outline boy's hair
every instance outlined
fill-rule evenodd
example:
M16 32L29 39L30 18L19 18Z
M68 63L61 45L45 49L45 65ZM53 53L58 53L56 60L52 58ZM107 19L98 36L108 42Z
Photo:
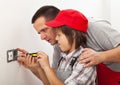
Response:
M67 26L62 26L57 29L59 29L63 32L61 33L64 33L68 39L68 40L70 43L70 45L72 45L75 38L75 49L79 48L80 46L85 47L86 47L87 40L86 33L76 30L73 29Z
M31 24L32 23L33 24L38 18L42 16L45 17L46 21L50 21L50 20L54 19L60 10L54 6L49 5L45 5L47 6L44 6L38 9L32 18Z

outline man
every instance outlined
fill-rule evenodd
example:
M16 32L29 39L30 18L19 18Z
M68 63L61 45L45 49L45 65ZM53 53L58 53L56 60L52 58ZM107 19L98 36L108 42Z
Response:
M52 45L56 44L56 40L55 39L56 35L53 29L52 28L45 25L46 22L51 20L54 19L60 10L57 8L53 6L44 6L39 9L38 10L35 14L32 19L32 23L35 29L38 33L38 35L39 33L42 40L46 40L48 42ZM36 59L31 57L32 56L27 55L26 57L26 55L28 52L23 49L18 48L19 51L23 53L18 57L18 61L25 67L29 69L42 81L44 85L49 85L49 83L45 74L44 73L43 69L41 67L38 63ZM57 47L56 45L55 48Z
M82 51L84 51L80 57L79 59L80 63L82 63L86 62L85 68L86 67L98 64L102 62L113 62L111 63L106 63L111 69L116 71L120 71L120 67L119 69L120 63L119 64L120 60L120 32L119 34L116 30L112 29L110 23L104 20L95 20L91 18L92 19L88 19L89 24L88 25L88 29L87 34L88 32L88 38L87 36L88 41L87 44L89 48L86 48ZM55 18L55 17L59 11L60 10L53 6L43 6L36 12L32 19L32 23L36 31L41 35L41 39L44 40L45 40L51 44L52 45L54 45L54 52L53 57L55 56L56 57L58 56L58 58L53 58L55 60L53 60L54 64L52 66L53 68L57 68L58 64L57 66L59 60L60 50L57 45L55 39L56 33L55 35L54 29L51 28L45 25L45 23ZM27 56L23 55L27 53L25 50L21 49L19 49L23 54L22 56L19 56L18 61L22 62L24 65L25 66L27 67L42 80L45 85L49 85L48 84L49 83L46 77L48 76L44 75L42 76L42 70L39 65L37 69L32 68L34 69L31 70L29 67L30 65L30 67L34 67L35 64L36 66L35 60L29 57L30 56L25 57ZM27 60L31 60L32 59L33 62L31 63L26 62ZM46 80L47 84L45 83ZM38 70L39 67L39 72ZM43 80L46 79L45 81ZM93 49L90 49L91 48ZM43 72L44 74L44 71Z

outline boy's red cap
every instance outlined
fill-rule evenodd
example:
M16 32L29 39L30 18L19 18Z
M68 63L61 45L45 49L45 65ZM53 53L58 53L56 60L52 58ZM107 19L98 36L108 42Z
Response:
M46 26L47 25L54 28L65 25L74 29L77 30L84 32L88 31L87 30L88 25L88 21L86 17L81 13L75 10L71 9L66 9L68 10L63 10L59 12L55 19L48 22L46 22Z

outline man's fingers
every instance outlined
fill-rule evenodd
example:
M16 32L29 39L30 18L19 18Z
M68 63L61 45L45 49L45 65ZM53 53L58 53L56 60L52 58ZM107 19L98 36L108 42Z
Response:
M26 57L26 54L20 54L17 56L22 57Z
M35 60L35 58L32 58L32 59L31 63L34 64Z
M85 59L89 57L85 54L86 55L80 55L78 59L80 61Z
M17 50L25 54L29 53L25 50L20 48L19 48L17 48Z
M79 58L78 60L81 61L90 57L91 55L91 53L85 52L86 53L82 53Z
M85 64L84 67L89 67L93 65L93 63L91 62L89 62Z
M87 58L79 61L79 63L84 63L85 64L84 67L89 67L93 65L93 64L90 57Z
M91 50L89 48L85 48L81 51L83 52L87 52L85 51Z
M17 60L21 62L25 62L25 57L18 57Z
M81 63L86 63L90 62L90 58L89 57L85 59L78 61Z
M86 49L83 49L82 53L79 58L79 60L82 60L87 58L90 57L91 53L89 50L89 48L84 48Z

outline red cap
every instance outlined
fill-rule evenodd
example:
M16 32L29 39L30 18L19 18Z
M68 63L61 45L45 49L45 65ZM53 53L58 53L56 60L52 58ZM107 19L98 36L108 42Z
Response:
M77 30L84 32L88 31L87 30L88 25L88 21L86 17L81 13L78 11L71 9L66 9L68 10L63 10L59 12L55 19L48 22L46 22L46 26L47 25L54 28L65 25L74 29Z

